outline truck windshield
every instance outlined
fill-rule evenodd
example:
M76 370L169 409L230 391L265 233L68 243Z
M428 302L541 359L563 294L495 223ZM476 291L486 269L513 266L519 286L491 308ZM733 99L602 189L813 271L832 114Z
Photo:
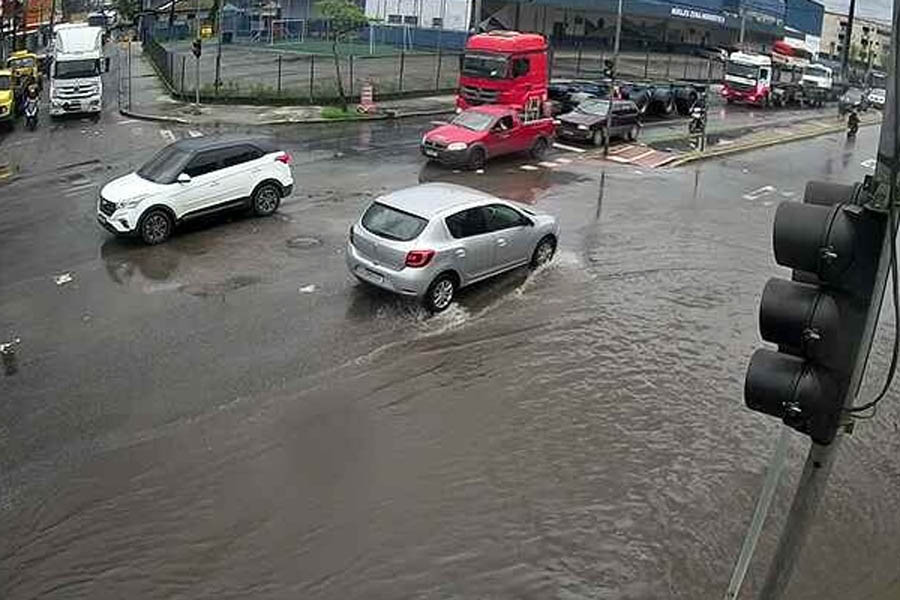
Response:
M609 101L594 101L590 100L581 103L577 106L576 110L580 112L592 115L602 116L606 116L609 106Z
M493 120L491 116L482 112L476 111L466 111L456 116L450 123L474 131L484 131L489 128Z
M169 145L161 150L137 171L137 175L144 179L157 183L170 183L174 182L185 166L189 157L189 154L177 148L173 145Z
M99 61L94 59L88 59L84 60L60 61L54 62L54 77L60 79L68 79L97 76L100 74L99 65Z
M11 85L10 76L6 75L0 75L0 91L7 91L11 89Z
M21 58L13 58L8 61L8 65L10 69L34 68L34 59L31 57L23 57Z
M469 76L496 79L502 79L508 77L508 62L507 57L481 54L466 54L463 59L462 74Z
M747 65L731 62L727 62L726 74L756 80L759 67L754 65Z

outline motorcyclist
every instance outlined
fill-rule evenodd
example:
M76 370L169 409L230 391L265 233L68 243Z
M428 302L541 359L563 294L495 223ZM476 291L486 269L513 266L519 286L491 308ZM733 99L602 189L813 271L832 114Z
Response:
M856 133L859 127L860 120L856 109L851 107L849 114L847 123L848 129L848 133L852 135Z
M34 78L29 76L25 89L25 100L27 101L32 100L36 102L39 101L40 95L40 90Z

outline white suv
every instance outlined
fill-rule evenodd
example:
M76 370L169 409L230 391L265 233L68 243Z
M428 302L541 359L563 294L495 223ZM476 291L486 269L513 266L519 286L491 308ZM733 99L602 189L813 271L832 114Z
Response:
M103 227L117 235L139 235L146 244L158 244L168 239L176 224L188 219L224 210L244 207L261 216L270 215L276 211L282 198L292 194L293 180L290 166L291 156L268 140L252 138L221 137L213 138L200 137L178 141L164 148L136 172L111 181L101 189L96 218Z

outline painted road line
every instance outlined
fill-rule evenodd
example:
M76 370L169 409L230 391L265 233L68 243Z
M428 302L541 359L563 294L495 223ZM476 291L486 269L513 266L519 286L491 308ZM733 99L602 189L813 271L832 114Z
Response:
M653 149L650 149L636 156L630 158L633 162L634 161L640 160L653 154L657 151Z
M538 163L538 166L545 168L555 168L559 166L559 165L554 162L548 161L542 161Z
M188 130L188 135L193 138L202 137L203 133L199 131L193 130Z
M743 199L752 201L764 196L774 193L776 190L775 186L767 185L759 188L748 193L743 195Z
M135 119L127 119L123 120L117 121L117 125L122 125L140 122L139 120Z
M169 142L174 142L176 138L173 132L167 129L163 129L159 131L160 136L165 140Z
M572 163L572 160L565 158L556 158L555 161L556 162L560 164L568 164Z
M556 142L552 145L555 148L572 152L580 153L584 153L586 150L582 148L579 148L562 144Z
M607 159L613 161L627 164L631 162L629 159L617 156L611 155L607 157Z
M521 170L530 171L535 171L539 170L539 168L535 166L531 165L521 165L520 168Z

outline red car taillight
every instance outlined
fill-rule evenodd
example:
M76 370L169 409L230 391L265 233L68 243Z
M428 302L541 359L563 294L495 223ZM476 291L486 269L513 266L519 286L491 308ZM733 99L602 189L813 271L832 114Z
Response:
M276 161L287 165L291 164L292 160L291 156L288 152L284 152L275 157Z
M435 250L412 250L407 253L405 261L405 265L412 268L420 268L426 266L431 261L435 254Z

